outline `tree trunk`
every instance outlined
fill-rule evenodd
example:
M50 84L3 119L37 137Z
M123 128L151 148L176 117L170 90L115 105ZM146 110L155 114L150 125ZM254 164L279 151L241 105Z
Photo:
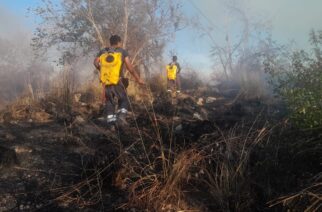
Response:
M28 82L28 86L29 92L31 96L32 100L34 100L35 99L34 92L32 85L29 83Z
M124 28L123 43L123 47L125 50L126 46L128 37L128 21L129 15L128 0L124 0L124 22L123 20Z
M88 0L88 13L87 17L88 19L91 23L92 24L97 36L97 38L99 42L101 47L105 47L106 45L106 43L95 21L92 10L92 3L91 5L92 0Z

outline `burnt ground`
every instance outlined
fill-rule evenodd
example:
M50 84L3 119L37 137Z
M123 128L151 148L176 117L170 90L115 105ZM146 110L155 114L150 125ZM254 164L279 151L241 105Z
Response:
M1 126L0 134L1 138L11 138L1 142L2 146L15 151L16 157L15 161L10 164L3 164L1 168L1 180L0 189L2 198L1 209L2 211L5 207L17 210L25 209L29 210L38 209L45 211L64 208L58 204L61 201L56 199L73 188L70 187L80 182L84 179L84 169L88 169L87 163L91 162L99 147L92 147L101 142L109 142L89 126L84 126L83 130L87 130L90 132L84 132L88 137L78 141L78 137L71 136L69 130L65 126L54 123L40 124L21 123L10 126ZM104 202L111 208L111 202L119 202L118 197L114 193L108 192L104 194ZM1 153L10 160L11 155L6 155L5 150ZM113 150L109 149L110 157L116 157L111 154ZM117 154L116 149L114 154Z
M41 114L37 116L28 115L23 118L16 119L11 115L0 124L0 211L73 211L77 210L88 211L121 211L130 209L122 206L128 202L128 194L124 182L118 182L117 172L124 163L120 158L128 154L142 154L143 150L135 146L143 140L148 144L152 140L156 139L154 132L158 130L165 146L174 145L178 151L193 146L205 135L220 137L220 133L233 128L260 129L264 126L273 126L283 117L284 109L278 104L268 104L258 99L249 100L239 99L236 94L231 96L216 94L210 95L206 93L196 94L188 91L173 99L161 94L155 98L152 105L148 102L133 103L133 109L128 118L129 126L125 128L117 128L114 133L106 129L105 123L98 118L103 114L100 108L86 102L75 102L71 113L65 114L55 112L55 104L44 103L37 107L44 107L41 113L50 114L42 121ZM261 154L253 154L254 161L263 161L259 164L254 162L251 166L263 173L252 176L259 184L264 181L265 186L259 185L253 187L259 195L257 202L252 207L257 210L267 210L266 202L271 198L279 196L277 192L284 194L295 189L286 187L284 191L275 190L268 194L264 190L267 183L276 183L275 188L284 183L279 181L267 182L259 176L267 174L266 166L276 176L288 171L278 169L273 164L263 165L268 159ZM314 162L308 167L301 167L308 170L304 174L313 175L320 171ZM263 147L258 147L258 153L269 154L276 151L276 149L266 152ZM299 174L294 173L294 179L289 183L299 182ZM153 157L153 144L147 149L149 156ZM208 206L208 211L212 211L216 207ZM306 161L310 161L314 156L309 155ZM296 168L290 167L289 171L293 172ZM285 161L289 159L283 158L278 160Z

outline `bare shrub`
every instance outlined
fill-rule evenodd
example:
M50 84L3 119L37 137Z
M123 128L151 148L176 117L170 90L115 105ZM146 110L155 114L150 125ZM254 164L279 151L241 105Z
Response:
M159 93L166 89L166 83L167 85L166 78L166 77L162 75L156 74L154 75L152 75L148 82L152 92L155 93Z
M189 69L182 74L180 74L181 88L184 90L192 90L196 89L202 85L204 84L205 80L202 80L202 76L199 75L197 71L190 69L189 71Z

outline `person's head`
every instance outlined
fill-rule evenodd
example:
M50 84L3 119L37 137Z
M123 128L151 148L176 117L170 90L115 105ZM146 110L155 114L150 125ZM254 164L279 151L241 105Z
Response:
M177 62L177 56L173 56L172 59L173 62Z
M122 43L121 38L119 35L112 35L110 38L110 45L116 47L121 47Z

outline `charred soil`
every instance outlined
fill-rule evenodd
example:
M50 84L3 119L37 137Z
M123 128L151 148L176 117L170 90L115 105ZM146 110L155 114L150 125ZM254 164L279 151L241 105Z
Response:
M145 100L132 102L127 127L116 127L115 131L108 130L103 119L104 113L98 101L90 100L74 101L70 111L61 110L58 104L49 98L32 105L17 105L2 112L3 119L0 128L0 211L36 210L41 211L73 211L77 210L96 211L143 211L172 211L185 210L208 211L275 211L291 209L306 209L312 199L305 197L299 200L300 204L280 204L278 197L298 192L315 182L320 182L322 154L320 131L300 131L294 128L284 119L286 109L279 103L267 103L260 99L243 99L238 94L231 96L209 92L186 91L173 99L164 93L153 94Z

